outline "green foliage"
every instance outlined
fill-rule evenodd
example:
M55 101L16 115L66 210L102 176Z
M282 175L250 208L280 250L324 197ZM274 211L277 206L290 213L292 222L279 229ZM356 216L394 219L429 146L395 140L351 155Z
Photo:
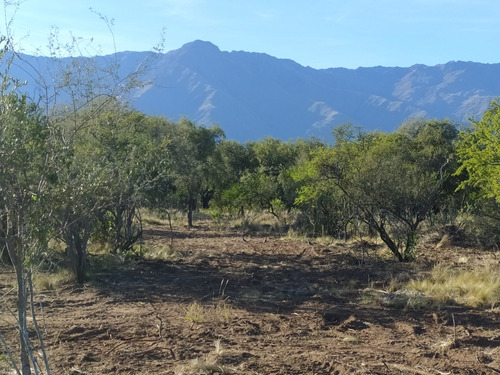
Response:
M224 135L223 131L218 127L214 126L210 128L201 127L184 118L176 124L168 123L166 127L166 136L169 141L166 146L167 150L173 159L171 175L176 195L175 194L177 207L187 208L188 216L188 225L193 226L192 217L197 201L210 192L212 188L212 172L215 166L211 165L211 161L219 142L223 139Z
M325 147L316 149L311 155L313 159L303 163L292 171L292 177L299 184L295 205L301 210L301 214L306 218L306 223L301 223L302 229L314 236L321 235L329 235L337 237L346 236L347 226L353 215L352 209L341 190L330 181L319 174L320 170L318 162L324 158L328 158L331 150Z
M460 224L465 234L467 242L471 245L489 249L498 249L500 246L500 204L494 198L486 199L473 200L462 212L459 217Z
M457 151L461 164L456 173L467 172L467 179L461 183L460 188L464 188L470 186L477 189L480 198L493 198L500 204L500 102L491 102L489 110L487 110L480 121L473 121L471 131L465 131L460 134L460 141L458 145Z
M473 121L471 129L461 132L457 148L457 153L460 163L454 176L463 178L458 188L466 193L467 205L462 216L464 229L470 240L474 240L478 245L486 247L498 247L500 240L498 235L500 223L500 103L497 101L490 103L490 107L479 121Z
M407 260L413 258L416 241L416 232L419 225L427 216L431 210L439 204L447 183L449 166L453 151L453 143L457 133L454 126L448 122L427 121L403 124L396 132L389 134L375 132L364 134L348 126L341 127L336 133L336 143L334 147L319 149L297 177L310 180L300 191L298 203L313 202L317 200L329 198L330 204L336 204L336 210L340 211L341 207L351 207L347 211L352 213L351 218L359 218L380 234L382 239L400 260ZM327 192L333 195L324 197Z
M288 169L294 165L297 157L297 149L293 143L285 143L278 139L272 138L269 137L261 141L254 143L253 146L254 151L259 164L259 167L262 173L269 176L278 176L283 171Z
M222 204L229 204L236 210L242 214L245 210L264 210L274 215L280 226L287 225L288 215L294 206L299 185L292 175L292 170L303 156L309 154L309 149L315 147L312 143L306 141L286 142L272 138L267 138L258 142L250 143L249 146L255 155L252 162L241 176L239 182L229 189L228 193L234 196L236 190L240 194L238 199L230 201L226 199Z
M0 199L1 237L9 248L10 258L17 257L24 262L28 262L34 258L36 252L43 250L47 244L51 229L47 221L50 214L54 190L54 186L58 183L58 171L60 160L60 135L40 112L36 106L28 102L26 97L12 93L2 96L0 106Z
M261 141L249 143L238 148L231 144L231 154L229 154L228 145L221 144L227 149L221 151L224 169L230 177L226 180L230 185L220 185L221 190L216 193L213 208L221 212L238 212L242 214L247 210L265 210L274 215L281 224L286 224L286 213L290 211L294 205L296 194L297 184L291 176L290 170L296 163L300 154L300 150L296 143L286 142L272 138L267 138ZM305 142L301 142L301 147L305 150Z
M241 186L239 183L244 174L254 170L258 167L258 162L255 156L255 152L249 143L243 144L235 141L227 140L223 140L217 144L214 154L209 158L209 187L213 192L213 196L209 206L219 214L224 212L231 213L240 209L244 201L240 199L241 191Z

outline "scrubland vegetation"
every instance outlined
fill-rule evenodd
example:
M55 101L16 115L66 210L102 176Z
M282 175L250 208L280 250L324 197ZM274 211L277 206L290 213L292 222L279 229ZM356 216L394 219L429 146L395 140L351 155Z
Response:
M332 145L317 139L280 140L272 138L243 143L225 139L223 128L198 126L186 118L177 122L136 112L118 99L114 85L103 89L96 74L93 81L82 81L82 66L65 71L57 87L72 100L65 106L51 97L32 98L20 93L21 84L8 75L8 67L17 56L9 52L10 42L4 39L1 57L5 67L0 96L0 255L6 269L14 268L20 356L13 354L1 336L4 348L2 359L10 360L18 373L29 374L33 368L49 372L49 361L43 352L44 367L35 356L32 342L36 338L43 349L43 335L34 313L33 274L38 288L49 290L92 281L92 276L120 267L132 260L159 258L174 262L187 257L186 249L179 250L173 245L176 231L187 229L190 234L207 226L223 235L234 232L246 244L252 236L265 243L267 237L286 238L302 243L356 244L360 251L352 253L346 264L362 267L368 258L375 259L369 248L388 249L394 260L402 263L419 262L424 237L436 232L451 239L457 262L439 264L397 286L392 295L386 282L376 279L385 288L381 296L375 285L364 289L362 299L377 299L385 307L428 308L450 304L485 309L497 309L500 298L499 263L476 269L459 269L460 248L474 248L495 255L500 243L500 103L493 102L483 118L462 129L447 120L423 119L410 120L391 133L367 132L349 124L334 129L335 141ZM236 317L229 302L221 298L208 307L195 300L184 308L184 319L191 324L229 324ZM358 291L357 280L349 290L350 281L344 278L344 289L333 290L312 284L303 285L302 293L340 299ZM153 245L143 235L159 226L172 235ZM192 373L230 372L230 366L211 367L198 360ZM246 300L266 300L265 290L245 290ZM291 291L284 288L272 291L272 298L289 299ZM345 340L354 343L362 338L345 336ZM268 259L269 270L279 267ZM283 268L290 264L283 252ZM264 224L256 218L267 213ZM197 220L197 215L204 215L204 221Z

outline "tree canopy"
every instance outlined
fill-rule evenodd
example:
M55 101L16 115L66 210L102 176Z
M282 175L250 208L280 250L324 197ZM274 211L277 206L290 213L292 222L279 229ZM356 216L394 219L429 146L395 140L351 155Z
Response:
M324 195L325 189L320 187L324 184L330 184L332 196L336 190L340 191L354 211L356 217L360 219L376 231L399 260L411 259L414 255L417 228L441 199L447 179L450 174L450 158L453 151L453 143L457 135L456 128L450 122L425 121L405 124L393 133L357 133L349 127L340 127L334 146L319 149L309 163L309 178L312 184L302 188L299 201L303 202L310 198L311 192Z
M500 203L500 102L496 101L491 103L490 107L479 121L473 121L471 130L461 132L461 137L457 149L457 153L461 164L456 173L466 172L467 176L460 186L462 188L470 185L478 190L480 197L495 199L497 203Z

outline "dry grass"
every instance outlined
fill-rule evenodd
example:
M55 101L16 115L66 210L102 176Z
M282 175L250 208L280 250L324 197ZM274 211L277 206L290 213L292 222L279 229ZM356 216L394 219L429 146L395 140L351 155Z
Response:
M207 305L203 305L195 301L188 305L185 310L185 315L184 319L189 322L196 323L226 323L232 320L234 315L231 307L225 299L217 299L211 304Z
M141 216L143 221L146 225L159 226L164 226L168 227L171 223L174 226L179 226L183 227L187 225L187 214L184 212L179 210L173 209L162 211L144 209L146 210L141 210ZM197 210L193 212L193 220L195 225L200 222L206 222L211 221L212 218L210 213L205 210Z
M75 277L69 270L63 269L54 273L46 273L36 274L34 277L34 284L38 290L53 290L58 288L64 285L71 284L75 282Z
M406 289L401 289L394 292L390 292L386 290L379 290L372 288L366 288L362 293L362 301L366 304L376 303L387 307L401 309L408 309L417 310L429 307L433 305L434 301L423 293L422 292Z
M144 252L144 258L147 259L163 260L168 261L173 261L178 259L182 256L178 251L177 252L172 244L161 244L156 246L148 246Z
M282 232L281 227L281 223L279 223L275 216L274 216L268 212L257 212L247 211L243 217L237 217L233 218L228 221L230 227L235 228L239 230L247 232L262 233L270 233L268 232L280 233Z
M357 335L353 334L344 334L341 341L345 343L356 345L357 345L363 342L362 341L361 338Z
M215 349L209 353L204 356L204 358L196 358L191 360L189 364L179 367L175 373L179 375L218 374L233 374L237 373L236 369L227 366L220 363L223 352L222 346L220 340L215 340L214 343Z
M408 289L423 293L427 297L438 303L449 303L462 305L475 308L482 307L493 308L499 304L500 300L500 267L496 266L491 267L479 268L472 270L462 270L444 265L437 265L432 271L429 277L423 279L410 281L407 286Z
M142 214L142 219L144 224L157 226L168 225L168 219L163 219L151 212L147 212Z
M448 248L452 246L452 241L451 237L447 234L444 234L439 242L437 243L436 248L437 249L439 249Z
M466 257L458 260L455 266L439 264L435 266L427 276L403 281L394 276L383 289L378 289L374 286L362 290L362 301L367 304L377 303L387 307L395 308L410 309L440 308L449 305L460 305L473 308L489 308L494 309L500 307L500 267L496 264L476 264L474 268L464 269L463 265L468 262Z

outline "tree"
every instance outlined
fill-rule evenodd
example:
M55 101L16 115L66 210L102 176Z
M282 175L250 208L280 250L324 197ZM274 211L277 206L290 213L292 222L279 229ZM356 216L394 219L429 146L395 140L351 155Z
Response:
M82 158L79 150L71 147L72 156L65 160L64 167L59 174L60 183L57 189L59 198L55 203L53 220L57 235L66 245L66 251L70 269L78 283L84 283L87 269L87 244L95 228L99 213L104 207L107 197L104 183L106 175L92 163L92 159Z
M500 241L500 116L500 101L490 103L490 108L486 111L480 121L473 121L471 129L461 132L457 152L460 164L455 175L463 179L458 189L463 190L468 198L466 208L466 212L470 215L465 215L464 227L469 236L474 237L482 246L498 248Z
M85 246L90 232L86 214L89 210L86 206L96 187L100 188L105 185L86 185L81 173L72 161L74 156L74 136L89 125L108 103L138 84L137 77L141 69L126 78L118 77L117 58L104 68L97 68L96 58L86 59L75 57L56 60L53 80L44 81L39 71L16 52L12 38L12 19L8 19L7 8L14 7L14 14L19 6L20 1L6 1L3 6L6 20L5 38L1 37L0 62L3 71L0 78L0 245L5 248L17 276L17 302L21 371L17 368L16 361L11 358L18 374L31 375L31 366L38 374L39 366L33 354L27 327L27 311L29 299L33 322L42 349L46 373L50 372L35 314L31 279L32 267L40 252L46 247L50 238L60 233L69 248L70 260L76 265L75 272L82 274L81 266L85 264ZM23 94L18 81L11 78L9 72L14 60L38 85L30 100ZM81 55L78 38L74 37L71 43L67 44L69 56ZM52 57L56 58L60 45L52 44L56 38L55 33L50 43L52 47ZM110 27L107 18L100 16ZM76 182L71 179L78 175ZM55 224L59 220L61 226Z
M210 160L215 151L217 145L224 137L224 132L219 127L215 126L208 128L202 126L198 126L184 117L177 124L169 123L165 134L169 141L166 147L172 158L172 176L178 199L182 202L187 211L188 226L193 227L193 212L196 207L196 203L201 196L208 193L209 187Z
M52 228L48 225L51 214L51 206L53 202L52 187L57 181L57 171L59 163L60 137L57 127L53 127L37 106L29 101L25 95L19 95L20 81L9 75L12 65L17 56L13 47L11 27L12 20L7 17L7 8L11 6L17 9L19 2L4 2L5 26L5 36L0 37L0 66L2 70L0 74L0 242L2 257L8 258L15 271L17 286L17 329L19 336L19 351L20 371L0 332L0 339L5 346L11 362L18 374L30 375L32 366L36 373L40 368L37 358L33 352L32 343L28 331L27 311L30 306L31 316L41 350L46 373L50 372L42 335L37 322L34 305L32 277L32 268L37 258L47 246Z
M84 155L80 158L93 160L93 169L102 171L106 178L105 184L107 195L104 207L105 215L100 218L102 226L106 227L113 253L129 251L142 234L142 227L139 212L141 206L147 205L147 201L159 181L163 180L169 171L169 156L167 148L168 141L165 137L163 124L151 121L144 114L129 110L117 103L111 106L97 118L95 126L89 129L78 148L84 150Z
M270 176L278 176L282 171L287 170L294 165L298 154L294 142L284 142L275 138L269 137L261 141L254 143L253 146L257 160L258 160L261 173Z
M274 215L279 222L284 222L284 215L290 211L293 206L296 195L297 183L292 179L290 171L295 164L299 153L296 144L292 142L286 142L273 138L267 138L261 141L249 143L248 147L252 150L252 162L240 177L238 182L222 193L221 202L226 209L232 210L237 209L241 214L247 209L265 210Z
M251 144L249 143L242 144L236 141L230 140L223 140L218 143L214 152L209 161L208 185L210 190L213 191L213 196L210 202L210 207L221 213L225 211L232 211L236 210L241 211L241 201L239 201L239 194L234 194L237 190L236 186L240 181L243 175L257 168L258 162Z
M354 215L352 206L338 187L332 184L330 180L321 178L318 174L318 166L310 160L306 160L292 171L292 176L299 186L297 190L297 197L295 200L295 206L300 209L301 215L306 219L306 223L302 223L303 228L313 236L322 235L328 235L347 238L347 227L349 223L353 219ZM317 148L311 152L311 158L318 157L321 152L327 152L327 148L324 145L323 148Z
M405 124L392 134L378 133L357 134L348 128L341 128L341 132L336 134L336 143L334 147L320 150L311 162L318 180L327 180L341 190L344 195L356 209L356 215L378 233L383 241L400 261L405 261L413 258L417 237L418 226L439 203L444 194L449 173L454 141L457 135L454 125L446 121L419 121Z
M254 209L260 211L265 210L272 214L279 220L281 219L279 215L284 208L282 200L280 198L280 186L276 176L271 176L261 173L258 171L252 171L243 175L236 189L239 194L239 199L235 200L233 203L244 206L248 209Z
M480 121L473 121L471 131L465 131L460 133L460 140L458 144L457 151L458 156L461 163L456 174L467 172L467 178L461 183L460 188L464 188L470 186L476 188L481 198L491 198L500 204L500 102L491 102L488 112L487 110Z
M168 178L170 158L167 149L167 140L165 136L165 123L128 109L116 102L110 102L87 125L74 135L66 145L71 151L71 155L60 174L61 188L59 193L60 199L57 205L56 225L60 228L61 239L66 243L70 264L78 282L83 282L85 278L87 244L92 235L108 241L112 252L128 252L142 235L142 228L139 211L141 206L151 206L153 202L158 202L169 193L163 189Z
M262 202L271 213L280 219L276 213L276 207L283 206L288 212L293 207L296 196L297 185L291 176L290 170L295 166L299 154L296 142L284 142L278 139L270 137L255 143L253 146L259 165L258 172L261 183L257 185L263 187L262 196L267 196L267 202Z
M99 64L99 58L82 56L82 51L88 50L81 47L82 39L73 36L69 43L62 45L58 42L58 32L54 31L50 37L49 46L53 63L51 67L51 78L47 82L40 73L30 65L26 66L37 83L37 91L35 95L52 123L60 127L64 133L64 147L71 151L60 179L65 179L65 185L60 194L61 199L57 206L60 239L66 243L69 262L78 282L83 282L85 276L87 243L95 228L98 219L105 220L103 212L115 213L113 226L105 225L107 229L115 229L114 243L115 250L130 247L140 234L132 225L136 212L128 202L115 205L115 210L111 209L109 192L112 187L123 187L124 180L128 182L130 178L119 180L110 177L117 177L116 170L110 172L110 165L103 165L106 157L103 152L95 154L84 149L91 133L103 137L109 136L107 148L119 147L121 140L111 132L105 133L102 129L106 124L105 114L117 109L116 118L123 115L122 105L129 91L142 85L140 78L148 62L145 62L134 72L123 77L119 74L120 68L118 60L115 55ZM112 37L112 22L106 17L97 13L108 28ZM61 54L66 54L73 57L62 58ZM127 195L128 189L121 196Z
M37 257L47 246L52 229L49 225L52 214L52 205L55 200L53 192L58 179L57 175L60 164L60 134L40 112L36 106L28 102L26 96L19 96L13 92L0 95L0 226L1 242L5 247L16 274L17 288L17 305L21 368L22 374L31 374L31 366L38 367L32 350L28 333L27 317L28 301L33 302L31 278L33 265ZM40 343L43 349L43 340L37 325L35 315L32 309L32 316ZM48 367L44 351L44 357L47 371Z

